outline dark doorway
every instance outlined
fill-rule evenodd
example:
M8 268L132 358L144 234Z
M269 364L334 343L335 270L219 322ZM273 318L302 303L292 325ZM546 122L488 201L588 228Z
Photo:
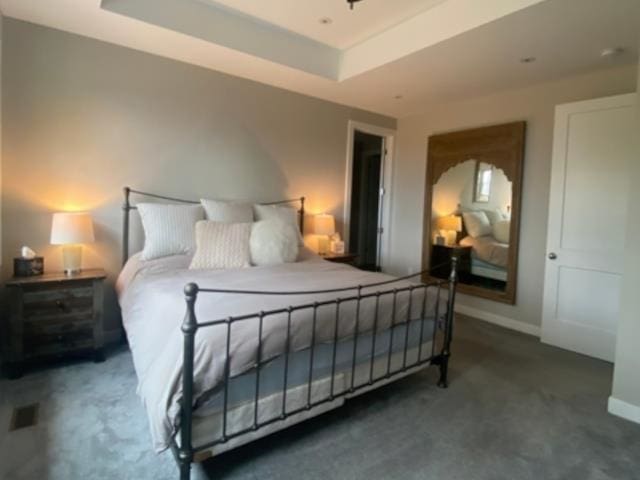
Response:
M380 212L380 203L382 175L382 161L384 153L384 137L364 133L356 130L354 134L354 144L351 189L351 204L349 234L349 250L357 255L356 266L362 269L375 271L379 270Z

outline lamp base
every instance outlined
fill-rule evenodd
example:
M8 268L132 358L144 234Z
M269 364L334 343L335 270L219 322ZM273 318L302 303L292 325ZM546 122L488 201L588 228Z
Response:
M318 254L323 256L328 254L329 252L329 237L325 235L323 235L318 237Z
M63 263L63 269L65 274L69 276L79 273L81 271L82 249L81 245L66 245L62 247Z

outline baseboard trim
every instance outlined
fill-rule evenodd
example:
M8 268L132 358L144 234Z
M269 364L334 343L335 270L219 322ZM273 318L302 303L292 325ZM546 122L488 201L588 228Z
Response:
M609 413L627 420L640 424L640 407L626 402L616 398L611 395L608 400L608 411Z
M455 311L460 314L472 317L506 328L530 335L535 336L539 338L541 334L541 328L537 326L518 321L507 317L483 311L463 305L456 304Z

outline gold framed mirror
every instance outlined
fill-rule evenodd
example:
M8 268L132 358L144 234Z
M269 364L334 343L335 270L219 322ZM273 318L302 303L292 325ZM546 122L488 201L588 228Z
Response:
M424 209L423 270L430 272L424 277L444 278L448 275L452 256L458 257L459 292L511 304L515 304L516 296L521 192L526 122L523 121L429 136Z

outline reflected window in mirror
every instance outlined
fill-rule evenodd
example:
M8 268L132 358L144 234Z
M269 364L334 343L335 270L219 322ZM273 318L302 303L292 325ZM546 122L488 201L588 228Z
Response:
M476 162L474 197L474 202L479 203L488 203L491 192L491 188L493 169L493 165L483 162Z

